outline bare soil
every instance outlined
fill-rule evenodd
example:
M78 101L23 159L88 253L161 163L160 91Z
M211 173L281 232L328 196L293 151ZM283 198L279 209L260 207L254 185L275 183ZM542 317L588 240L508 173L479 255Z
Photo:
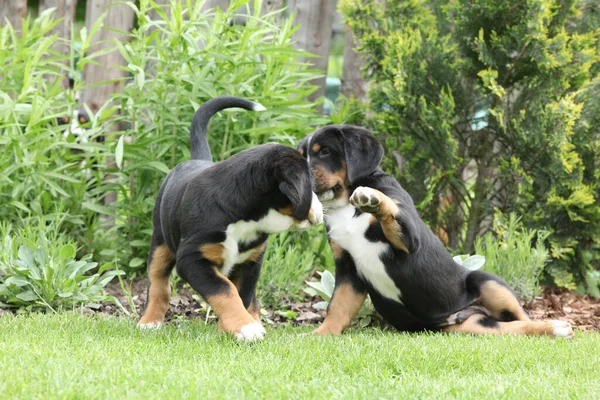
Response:
M569 322L577 329L585 331L600 331L600 299L595 299L589 296L582 296L574 292L558 288L547 288L532 302L523 306L533 320L559 319ZM287 315L277 310L261 310L262 314L270 324L276 325L287 324L298 326L316 324L322 321L325 315L324 311L316 309L312 306L323 299L317 296L304 302L295 302L288 299L282 299L279 310L292 310L296 315ZM180 282L175 295L171 297L169 310L166 317L167 322L175 320L197 318L205 320L211 320L215 318L214 314L207 316L206 306L189 286ZM112 282L107 288L108 293L116 297L127 310L131 311L130 299L134 304L137 314L141 315L144 306L148 281L146 277L141 277L125 283L126 291L124 292L118 282ZM121 312L114 303L104 303L98 312L111 315ZM385 326L385 322L376 317L371 320L371 325ZM126 293L131 292L131 299Z

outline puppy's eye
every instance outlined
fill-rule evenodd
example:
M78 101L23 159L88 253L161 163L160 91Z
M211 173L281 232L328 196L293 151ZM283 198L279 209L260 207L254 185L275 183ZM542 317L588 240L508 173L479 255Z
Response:
M321 157L325 157L330 155L330 150L327 148L322 148L319 153L320 158Z

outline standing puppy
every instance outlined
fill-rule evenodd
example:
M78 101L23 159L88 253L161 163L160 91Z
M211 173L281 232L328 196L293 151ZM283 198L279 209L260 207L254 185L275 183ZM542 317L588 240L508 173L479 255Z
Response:
M470 271L455 263L440 241L420 218L410 196L395 179L378 168L383 155L383 148L368 130L353 126L326 126L309 136L299 144L299 150L308 161L314 176L316 192L326 211L325 220L331 245L336 261L336 279L334 292L324 323L315 332L319 334L338 334L347 328L369 294L376 309L386 321L402 331L438 330L480 334L543 334L569 338L574 335L569 323L561 321L532 322L521 307L514 293L501 278L483 271Z
M265 110L260 104L234 97L220 97L206 102L197 110L191 125L191 160L178 164L166 177L158 193L153 213L153 232L148 265L150 284L145 312L139 323L139 327L157 327L161 325L168 309L170 289L169 277L174 265L181 277L208 302L219 318L219 330L233 334L240 340L262 339L265 331L260 322L255 290L269 234L285 231L291 228L304 229L322 222L322 208L311 188L311 179L307 163L295 149L272 143L259 146L239 153L222 162L213 164L206 131L210 117L222 109L236 107L256 111Z

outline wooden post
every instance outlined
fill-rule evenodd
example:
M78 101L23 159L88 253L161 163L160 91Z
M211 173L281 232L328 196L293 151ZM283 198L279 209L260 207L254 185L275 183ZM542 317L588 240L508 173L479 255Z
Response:
M122 31L129 32L133 26L133 10L128 6L121 4L110 7L107 7L118 0L87 0L86 15L86 26L89 32L93 23L108 9L108 13L104 21L104 28L100 30L93 39L93 43L90 53L112 46L115 39L125 42L127 40L125 36L106 28L111 27ZM119 78L126 76L127 72L115 67L115 65L124 65L125 61L116 49L95 59L100 65L86 64L84 71L84 78L86 85ZM83 95L83 103L88 105L94 114L108 101L113 93L121 91L124 83L120 81L85 89ZM108 204L116 201L117 195L114 191L106 195L104 202ZM109 168L115 168L114 159L107 159L106 163ZM107 127L107 130L115 130L117 126ZM107 222L112 223L112 219L107 217Z
M0 3L0 25L4 26L6 23L7 19L16 31L19 32L22 30L22 20L25 16L27 8L27 0L2 0Z
M327 71L329 54L331 42L333 21L333 13L335 9L336 2L333 0L288 0L289 12L293 12L295 16L294 23L302 26L294 33L294 38L297 43L297 48L304 50L316 55L319 58L308 58L301 61L310 61L316 69L322 70L325 75ZM312 81L319 89L309 96L309 100L313 101L323 96L325 92L325 76Z
M107 29L109 27L128 32L133 26L133 11L130 7L120 4L109 8L109 4L117 2L116 0L87 0L86 17L86 26L89 32L94 22L108 9L108 14L104 21L104 28L93 38L91 53L114 45L114 40L126 41L126 37L114 31ZM95 60L101 65L87 64L84 69L84 77L86 85L126 76L126 72L114 67L114 65L124 65L126 60L115 50L99 57ZM123 82L114 83L85 89L83 96L83 102L88 105L94 114L110 98L111 94L121 90Z
M59 37L65 41L61 45L57 47L57 50L63 54L69 54L70 50L69 42L70 44L71 36L71 25L74 19L75 11L77 0L40 0L40 13L49 8L56 8L54 15L55 19L62 18L62 21L52 30L58 33ZM66 72L62 84L64 88L69 88L69 80L68 75ZM67 65L69 64L68 58L66 61Z
M201 10L202 10L202 12L212 9L219 8L224 11L228 9L230 1L228 0L207 0L203 6Z
M345 41L343 59L343 71L341 89L341 93L348 98L352 96L362 101L365 99L367 87L365 82L362 77L361 68L363 66L364 62L356 51L356 42L354 39L351 31L347 26L345 36Z

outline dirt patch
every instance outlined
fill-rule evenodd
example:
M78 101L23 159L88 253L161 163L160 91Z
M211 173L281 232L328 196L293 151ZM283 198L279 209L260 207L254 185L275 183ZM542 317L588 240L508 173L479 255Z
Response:
M533 320L557 319L569 322L577 329L585 331L600 331L600 299L595 299L589 296L582 296L574 292L559 288L546 289L530 303L523 306ZM318 324L323 321L326 311L316 309L314 305L323 300L317 296L302 302L292 301L288 298L281 299L278 310L270 310L262 309L261 314L268 325L274 326L285 325L302 326ZM190 319L201 319L207 321L216 321L216 316L208 311L206 303L184 282L179 282L177 290L170 300L169 309L166 316L166 322ZM118 281L111 282L106 288L108 293L116 298L130 314L141 316L144 307L148 282L147 277L139 277L124 282L125 290L122 289ZM105 315L123 314L122 310L113 302L104 302L98 310L87 312ZM373 316L370 320L370 325L385 327L386 323L378 316ZM11 311L0 309L0 314ZM133 313L132 304L135 309Z
M542 294L532 302L524 306L533 320L559 319L569 322L578 329L588 331L600 331L600 299L596 299L563 289L544 289ZM262 315L266 318L267 322L274 325L289 324L296 326L301 326L321 323L325 315L325 311L316 309L312 306L321 301L320 297L315 297L303 302L295 302L285 298L280 302L279 310L261 310ZM206 320L214 320L215 316L211 313L207 316L207 306L194 291L186 284L179 282L176 294L171 297L169 310L166 317L167 322L174 320L196 318ZM131 298L138 314L141 315L144 306L147 287L147 277L141 277L127 283L127 291L131 291ZM107 287L107 291L118 299L124 307L131 311L130 298L126 296L117 282L113 282ZM101 313L113 314L119 312L118 307L110 303L102 305ZM378 317L372 319L371 324L382 326L386 324ZM289 310L289 313L281 310Z
M541 296L536 299L525 307L531 318L536 320L555 319L566 321L570 323L578 329L587 331L591 330L600 331L600 299L595 299L590 296L582 296L574 292L558 288L544 290Z

